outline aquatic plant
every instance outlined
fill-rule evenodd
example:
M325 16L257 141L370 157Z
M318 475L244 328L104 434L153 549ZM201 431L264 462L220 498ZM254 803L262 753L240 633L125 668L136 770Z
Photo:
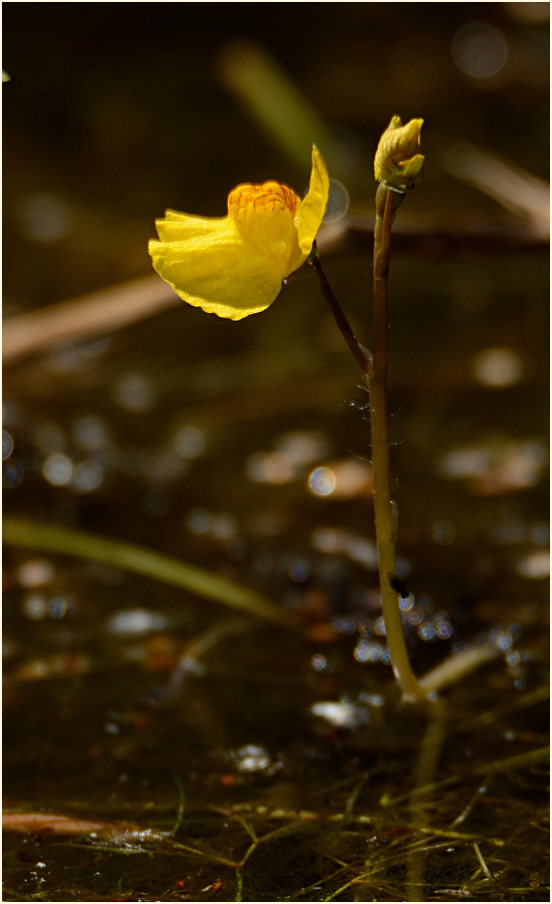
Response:
M292 188L275 181L237 186L228 196L228 215L223 218L207 218L166 210L165 218L156 221L159 240L150 240L148 249L156 272L188 303L220 317L237 320L262 311L273 303L287 278L308 262L313 266L337 324L360 368L370 399L374 509L380 590L391 664L405 702L424 702L434 698L437 690L496 654L492 647L471 648L450 659L419 681L413 673L407 653L401 618L400 599L409 596L397 574L395 544L396 529L393 502L391 498L386 383L388 364L388 279L391 256L391 231L395 215L407 192L413 189L425 162L420 150L423 119L413 119L403 126L400 116L394 115L379 141L374 162L374 175L377 182L373 265L372 352L359 342L329 284L317 251L316 237L327 206L330 184L325 162L315 145L312 149L312 166L309 191L302 201Z

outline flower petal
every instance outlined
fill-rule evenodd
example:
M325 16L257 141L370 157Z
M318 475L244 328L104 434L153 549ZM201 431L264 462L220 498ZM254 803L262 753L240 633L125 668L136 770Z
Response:
M208 234L214 236L217 225L224 232L226 228L227 218L209 218L198 216L194 216L168 209L165 213L165 219L158 219L155 223L160 240L164 242L182 241Z
M228 209L229 215L243 239L251 244L259 253L268 258L281 273L282 279L297 268L290 265L290 260L296 258L300 253L297 243L297 232L294 221L295 214L301 203L300 199L290 188L274 181L269 181L262 184L242 184L232 191L228 198Z
M327 204L329 192L329 178L325 163L317 147L313 145L312 152L312 166L309 190L295 218L298 234L298 243L305 260L310 253L317 233L321 224Z
M173 212L168 212L169 216L157 224L160 236L174 237L180 229L178 240L150 241L148 248L156 272L188 303L220 317L238 320L265 309L275 300L281 288L282 276L280 271L241 237L234 224L229 218L213 219L180 215L181 219L174 218Z

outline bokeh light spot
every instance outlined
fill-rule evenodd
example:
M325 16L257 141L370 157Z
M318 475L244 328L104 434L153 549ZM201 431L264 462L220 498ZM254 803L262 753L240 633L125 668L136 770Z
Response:
M462 72L474 78L488 78L498 74L505 64L508 56L508 47L506 39L502 32L493 25L483 22L472 22L460 29L455 36L452 43L452 53L455 63Z
M329 195L327 204L323 219L323 223L332 223L341 219L346 215L349 205L349 195L344 185L334 178L330 178L330 184Z
M54 453L46 458L43 464L42 469L43 475L49 483L55 486L65 486L70 482L73 472L73 463L67 456L62 453Z
M309 488L314 495L321 496L327 496L332 494L336 486L336 477L334 471L327 467L322 466L313 470L309 476L308 481Z
M494 388L508 387L517 384L522 376L523 368L521 359L515 351L505 348L489 348L479 351L472 364L472 371L477 382L482 385Z

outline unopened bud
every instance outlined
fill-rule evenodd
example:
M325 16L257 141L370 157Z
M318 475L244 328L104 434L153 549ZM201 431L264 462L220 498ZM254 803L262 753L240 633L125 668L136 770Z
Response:
M416 152L421 144L421 130L423 123L423 119L412 119L403 127L400 116L393 116L388 127L382 135L375 155L374 170L376 181L384 182L391 188L401 192L408 190L414 187L415 180L423 168L424 156Z

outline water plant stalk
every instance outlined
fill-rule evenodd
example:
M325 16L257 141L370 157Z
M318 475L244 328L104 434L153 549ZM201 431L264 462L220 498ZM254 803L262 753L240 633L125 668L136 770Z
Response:
M387 641L393 670L405 700L412 702L428 700L427 690L421 686L411 668L405 644L400 611L399 595L393 584L397 582L395 540L395 522L391 496L386 383L388 364L388 280L391 252L391 229L398 208L405 195L390 188L385 182L380 182L376 195L376 212L374 236L372 341L373 369L368 381L369 387L373 477L373 495L380 588Z
M410 666L403 633L398 591L392 586L397 583L395 541L395 526L390 487L390 476L386 382L388 363L388 316L387 289L391 250L391 229L395 214L405 195L391 189L383 181L378 188L376 196L376 217L374 237L373 292L373 352L368 351L357 339L340 304L333 293L315 248L310 260L319 280L321 290L348 347L360 368L364 383L369 392L372 447L373 496L380 588L387 640L393 670L406 702L426 701L432 689L419 683Z

